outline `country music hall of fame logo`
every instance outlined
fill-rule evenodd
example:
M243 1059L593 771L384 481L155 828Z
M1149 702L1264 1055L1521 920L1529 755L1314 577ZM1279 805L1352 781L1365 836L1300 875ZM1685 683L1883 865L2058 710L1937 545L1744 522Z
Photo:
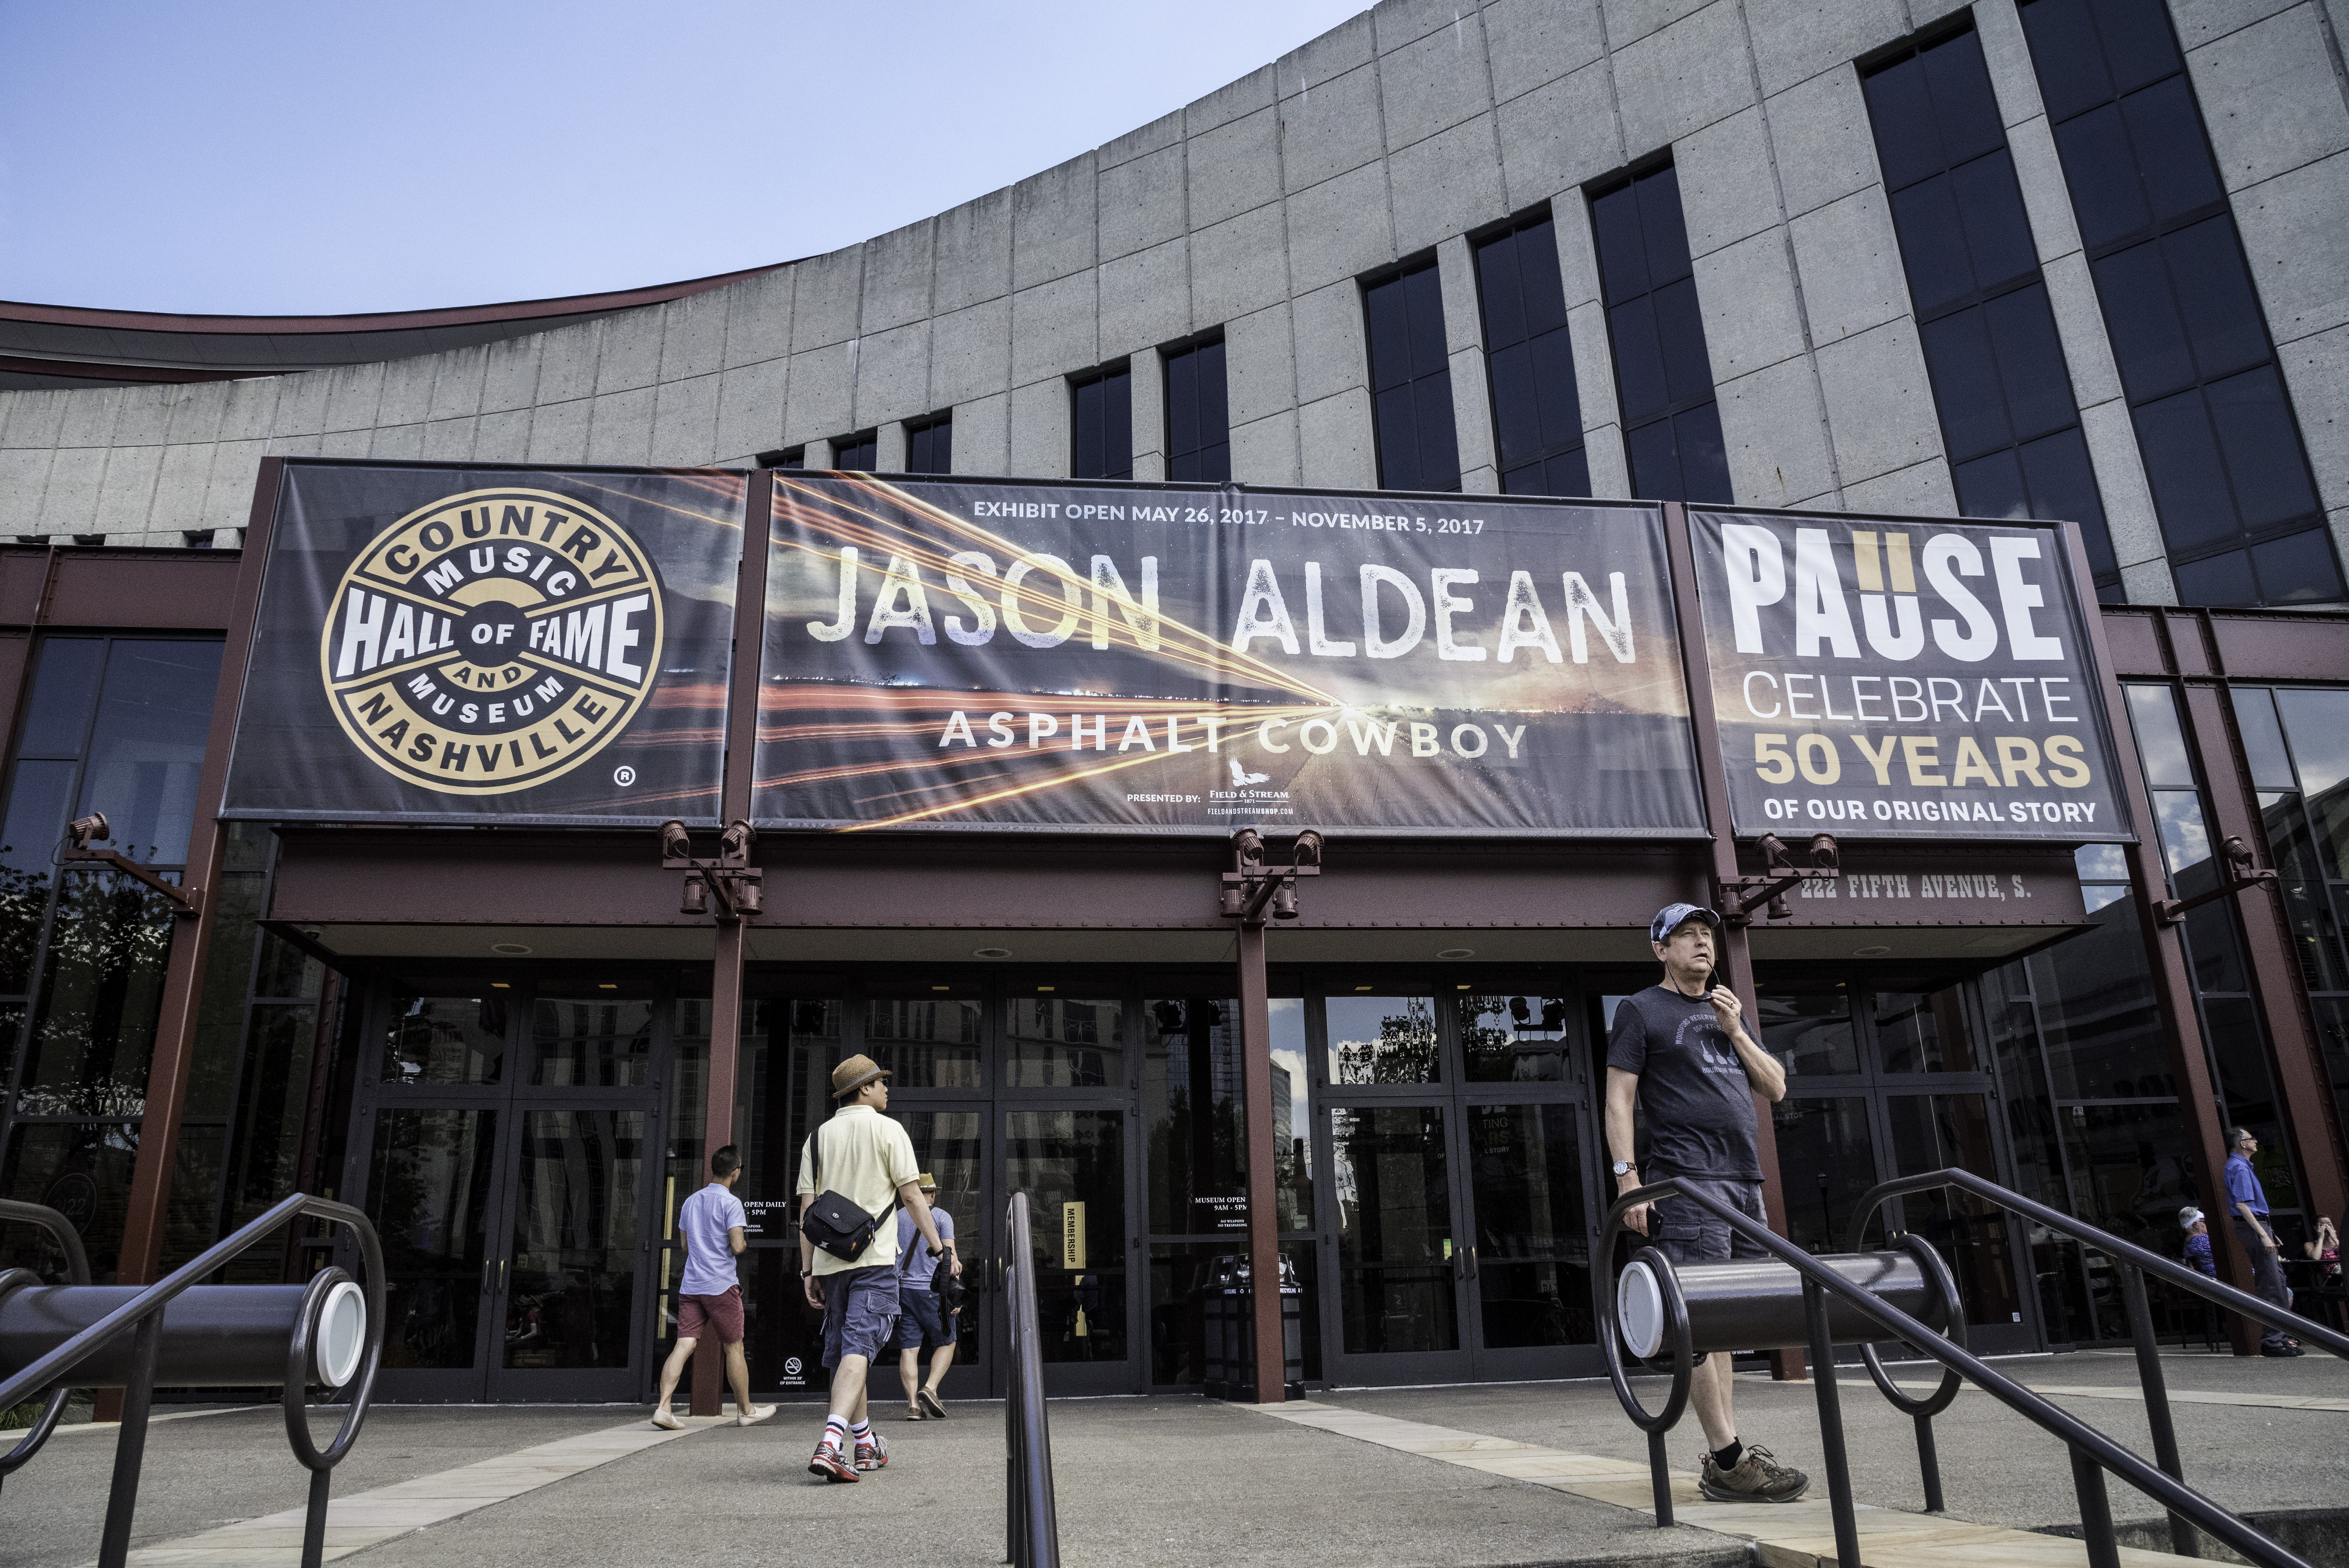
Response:
M641 707L658 670L663 636L662 594L649 559L628 533L599 511L553 491L493 488L447 497L409 513L373 540L342 576L320 645L323 679L340 725L354 744L393 776L444 794L483 796L532 788L575 769L611 742Z

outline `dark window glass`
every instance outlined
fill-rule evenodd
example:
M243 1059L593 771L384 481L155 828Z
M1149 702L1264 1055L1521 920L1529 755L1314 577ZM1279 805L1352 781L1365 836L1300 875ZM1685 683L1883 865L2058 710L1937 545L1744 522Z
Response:
M1978 36L1970 27L1884 65L1867 77L1865 88L1961 512L1984 518L2064 518L2079 522L2100 587L2117 590L2118 579L2100 500L2080 431L2077 407Z
M1072 387L1072 442L1071 473L1075 478L1125 480L1132 478L1131 379L1129 367L1123 365L1076 382Z
M1476 263L1499 465L1505 490L1514 493L1586 494L1588 468L1584 455L1582 423L1553 222L1546 216L1522 223L1476 248ZM1582 488L1552 490L1553 480L1572 482Z
M18 757L80 757L107 650L106 642L96 639L53 637L42 640L37 656L37 666L22 726Z
M1432 259L1365 289L1364 301L1381 486L1392 490L1454 490L1459 488L1458 455L1437 263Z
M2341 572L2322 520L2302 442L2167 12L2159 0L2030 0L2021 14L2135 425L2181 600L2197 604L2316 603L2342 596Z
M1231 479L1225 344L1218 339L1164 356L1167 477L1171 480L1219 482Z
M1590 201L1634 494L1655 499L1724 502L1733 500L1674 168L1667 165L1592 195Z
M952 425L951 414L947 414L907 425L907 451L905 472L918 474L947 474L952 472L951 449Z
M842 438L834 443L833 468L838 470L872 471L877 462L877 433L868 431Z

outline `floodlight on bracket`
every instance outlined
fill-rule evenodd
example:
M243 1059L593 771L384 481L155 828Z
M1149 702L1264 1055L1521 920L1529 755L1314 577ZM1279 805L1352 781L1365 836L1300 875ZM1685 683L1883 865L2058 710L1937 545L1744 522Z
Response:
M2223 841L2220 852L2228 872L2224 882L2212 890L2185 900L2165 899L2153 901L2152 908L2158 923L2165 925L2182 923L2186 911L2258 887L2272 885L2279 882L2278 871L2257 869L2253 853L2240 835L2229 835Z
M94 812L72 820L54 859L57 864L102 864L129 876L167 899L172 904L175 916L185 919L197 918L202 913L202 891L169 882L143 866L115 851L92 848L93 843L110 841L110 824L103 812Z
M695 858L688 831L681 821L673 819L663 823L659 829L663 869L688 871L681 896L680 913L709 914L719 923L730 923L762 912L762 871L749 864L756 841L755 830L745 820L738 820L727 825L720 837L719 855L712 861Z
M1289 865L1268 864L1263 837L1255 829L1240 829L1232 836L1233 870L1223 873L1219 913L1250 927L1262 925L1268 904L1274 920L1293 920L1299 916L1297 880L1319 875L1325 847L1323 836L1315 830L1300 830L1292 843Z
M1795 867L1791 851L1776 835L1765 832L1755 841L1765 861L1763 874L1715 880L1716 906L1730 925L1751 924L1753 910L1766 904L1766 918L1774 921L1792 918L1792 911L1785 897L1787 892L1805 882L1839 879L1839 849L1833 836L1824 832L1815 835L1807 847L1813 864L1808 867Z

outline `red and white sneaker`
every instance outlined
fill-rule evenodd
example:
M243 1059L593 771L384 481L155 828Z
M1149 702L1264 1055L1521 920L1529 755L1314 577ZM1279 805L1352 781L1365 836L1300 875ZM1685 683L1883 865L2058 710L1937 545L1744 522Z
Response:
M876 1430L872 1432L869 1439L859 1439L854 1446L854 1468L860 1471L876 1470L886 1466L889 1461L889 1448L885 1437Z
M810 1473L823 1478L828 1482L855 1482L861 1480L857 1468L845 1461L839 1448L828 1443L819 1444L808 1466Z

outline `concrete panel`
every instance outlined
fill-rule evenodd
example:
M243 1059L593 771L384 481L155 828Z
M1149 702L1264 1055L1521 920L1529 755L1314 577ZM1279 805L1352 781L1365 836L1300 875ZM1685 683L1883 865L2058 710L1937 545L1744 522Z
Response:
M1757 106L1700 130L1675 146L1674 154L1692 256L1701 258L1716 250L1775 227L1780 221L1776 184L1770 164L1770 137L1764 124L1764 109Z
M1732 115L1754 101L1752 78L1735 0L1716 0L1707 7L1615 51L1614 63L1628 153L1633 160L1664 148L1700 128Z
M486 346L475 346L450 351L435 356L439 366L426 415L427 419L452 419L480 413L488 355Z
M1266 205L1193 234L1190 273L1194 318L1206 324L1230 320L1281 301L1288 293L1288 263L1283 229L1283 207Z
M310 455L334 459L364 459L369 457L374 433L373 427L348 430L329 430L314 438L315 446L309 453L288 452L283 455Z
M547 334L526 336L486 345L481 409L484 414L532 407L539 399L539 376Z
M1800 305L1782 233L1773 230L1718 251L1695 262L1695 280L1713 377L1717 383L1725 383L1781 361L1800 356L1805 346Z
M1858 482L1847 482L1844 489L1844 510L1859 512L1947 516L1958 515L1954 489L1946 461L1937 457L1911 467Z
M2069 194L2050 129L2044 116L2008 128L2009 146L2036 251L2044 266L2056 257L2077 254L2082 247Z
M781 443L787 362L769 360L727 370L720 374L713 446L720 453L755 453L774 449Z
M57 389L27 389L0 394L0 449L50 449L57 445L67 406L67 393ZM218 392L223 389L219 384L208 389Z
M955 429L951 450L953 471L958 474L1005 475L1011 471L1009 465L1009 394L1005 391L956 405L954 411Z
M2085 256L2077 252L2044 265L2043 276L2072 381L2076 404L2083 407L2122 396L2117 370Z
M859 340L852 422L861 428L922 414L929 407L929 323L921 321Z
M1068 382L1056 377L1015 388L1010 396L1009 472L1045 479L1068 476L1071 454L1071 400Z
M266 453L270 456L291 458L316 457L325 455L323 438L316 433L305 436L281 436L274 438L266 443Z
M803 260L793 266L798 277L793 304L792 346L794 355L845 342L857 335L864 248L860 245Z
M1627 162L1615 101L1615 87L1607 64L1594 64L1502 103L1495 114L1510 204L1514 210L1559 191L1574 189L1588 180Z
M2166 549L2130 415L2123 403L2116 399L2082 410L2083 432L2106 519L2107 531L2116 562L2126 568L2145 561L2166 561Z
M1164 480L1166 470L1165 442L1164 365L1156 347L1143 347L1131 355L1130 368L1133 477L1136 481L1152 482Z
M892 420L879 426L876 430L874 465L875 472L903 472L907 459L907 436L903 421Z
M1088 153L1021 181L1013 187L1013 283L1016 290L1071 275L1093 265L1095 260L1096 178L1092 155Z
M49 448L0 449L0 542L34 531L54 455Z
M782 444L798 445L848 429L852 418L852 374L855 349L853 344L843 343L794 355L790 359Z
M1278 89L1283 96L1318 88L1333 78L1370 63L1378 46L1371 15L1367 11L1352 17L1276 61Z
M419 424L429 416L433 389L441 356L434 355L393 361L386 365L375 422L381 425Z
M1098 272L1100 325L1099 356L1107 359L1188 335L1193 329L1189 294L1187 241L1178 238L1156 247L1102 263Z
M2321 501L2329 511L2349 507L2349 325L2303 338L2278 351L2282 369L2318 485Z
M667 303L659 308L663 320L658 379L667 383L716 373L724 363L728 315L727 302L722 292L693 295Z
M93 531L92 522L106 467L107 452L99 448L70 448L58 450L54 456L38 514L28 531L55 535Z
M1775 94L1872 49L1900 38L1911 26L1900 0L1744 0L1764 95Z
M1278 111L1268 107L1191 138L1187 153L1188 219L1195 232L1278 199L1282 173Z
M1300 405L1319 401L1340 391L1369 384L1361 293L1350 279L1326 286L1293 303L1296 397Z
M930 400L936 405L955 405L1008 389L1011 302L1007 298L998 298L936 319L934 338ZM955 441L962 439L958 421Z
M269 383L277 388L276 406L266 432L271 438L281 438L316 435L325 426L328 377L326 372L309 372L278 378Z
M146 525L150 531L174 532L197 529L201 525L215 451L212 443L179 445L163 449Z
M160 446L164 441L170 420L170 396L176 388L162 384L119 388L117 415L109 443L116 446Z
M1826 72L1768 99L1766 108L1787 213L1799 215L1881 181L1869 120L1855 69L1847 65Z
M1292 407L1295 380L1288 305L1280 304L1226 324L1225 329L1227 421L1233 428Z
M2044 115L2044 105L2015 0L1978 0L1973 12L1976 29L2003 124L2013 127Z
M639 465L648 463L656 399L655 389L649 386L593 399L587 456L591 464Z
M1304 406L1299 412L1302 474L1299 483L1339 489L1371 489L1378 486L1371 399L1367 389L1358 387Z
M1235 424L1230 432L1232 473L1236 480L1247 483L1295 485L1300 483L1296 411L1288 409L1244 425Z
M1909 297L1888 203L1879 188L1870 188L1804 215L1790 225L1814 344L1823 346L1909 315Z
M1375 163L1290 197L1288 207L1290 289L1302 294L1393 261L1397 254L1392 238L1383 169Z
M2189 50L2261 20L2294 7L2296 0L2169 0L2168 9L2181 45Z
M830 439L815 438L804 443L802 468L813 470L829 469L833 467L836 455L834 444Z
M536 419L536 410L518 409L481 415L475 428L473 460L487 462L519 462L530 460L532 431Z
M1184 114L1180 108L1111 140L1097 150L1098 166L1105 173L1109 169L1178 145L1185 139Z
M1446 24L1381 57L1379 72L1387 146L1396 149L1408 147L1490 108L1490 91L1480 15L1473 10L1461 14L1448 5ZM1381 46L1387 46L1386 29L1381 26Z
M108 456L92 527L87 531L109 534L138 533L146 531L162 452L160 446L116 447Z
M1185 136L1195 139L1220 126L1273 106L1276 99L1278 62L1263 67L1193 101L1183 110ZM1294 72L1287 79L1289 87L1278 90L1294 90L1298 79Z
M1392 155L1387 164L1398 253L1419 252L1446 237L1508 215L1496 155L1495 122L1487 115L1462 123Z
M1612 366L1611 346L1603 308L1592 302L1569 311L1569 339L1575 357L1578 391L1587 440L1592 432L1602 428L1619 429L1619 401Z
M1619 52L1630 43L1644 38L1671 25L1702 9L1712 0L1619 0L1605 6L1605 20L1609 46Z
M1847 498L1860 482L1943 456L1939 427L1915 326L1906 317L1816 348L1816 364Z
M392 426L379 426L371 431L366 455L374 459L405 461L421 459L424 426L419 422Z
M2282 344L2349 322L2349 250L2340 240L2349 230L2349 154L2337 154L2237 193L2233 203L2245 253L2273 336Z
M989 193L944 213L936 220L934 309L941 314L1008 294L1010 289L1011 196L1008 190Z
M328 433L367 429L376 425L386 366L380 364L336 366L320 373L326 382L326 399L322 429Z
M2349 147L2349 108L2334 74L2335 66L2313 5L2302 5L2223 36L2188 54L2189 68L2224 183L2233 191Z
M1100 247L1104 262L1146 249L1180 236L1185 231L1186 201L1185 150L1179 143L1102 170L1100 177Z
M465 417L429 422L425 427L420 455L424 459L435 461L471 461L474 457L478 417Z
M792 311L796 269L786 267L731 284L717 293L726 302L727 316L724 364L728 368L781 358L789 352Z
M1490 492L1498 490L1498 464L1479 303L1470 246L1464 237L1455 235L1438 247L1439 273L1459 468L1464 490Z
M1394 51L1440 29L1466 30L1473 26L1474 12L1452 0L1380 0L1371 12L1376 46L1382 54Z
M542 407L532 412L525 460L539 463L574 463L586 461L592 403L583 398ZM492 422L483 419L481 433L485 449Z
M565 327L537 335L541 351L534 395L527 401L543 406L592 396L595 387L596 364L603 323L597 322ZM493 366L491 377L493 383L497 376Z
M214 452L202 520L193 527L242 529L249 521L260 465L267 443L258 439L222 443Z
M1283 177L1289 191L1301 191L1375 160L1383 151L1379 107L1379 72L1367 65L1332 80L1283 98L1278 109ZM1284 79L1284 91L1292 86Z
M1496 0L1483 11L1494 98L1504 103L1597 61L1602 54L1602 29L1597 0Z
M1717 395L1734 497L1745 504L1776 507L1790 506L1809 496L1834 491L1837 481L1834 457L1821 417L1817 387L1808 360L1796 357L1723 384Z
M647 461L657 466L688 466L711 463L719 451L715 438L719 376L713 373L682 380L664 382L655 388L651 434Z
M103 447L110 441L123 390L115 388L74 389L64 392L65 414L57 442L62 448L82 448ZM323 411L324 393L322 383L316 389L316 403ZM314 377L303 380L322 380Z
M165 438L167 444L210 444L218 438L225 408L227 384L214 383L172 387ZM1 436L0 445L12 444Z
M1019 292L1012 297L1012 379L1015 388L1048 376L1061 376L1092 366L1098 357L1097 284L1089 270Z
M2178 603L2174 580L2166 559L2154 559L2121 569L2123 592L2127 602L2136 604L2174 605Z
M933 222L926 220L890 232L866 242L860 335L865 337L925 318L930 314L936 228Z

